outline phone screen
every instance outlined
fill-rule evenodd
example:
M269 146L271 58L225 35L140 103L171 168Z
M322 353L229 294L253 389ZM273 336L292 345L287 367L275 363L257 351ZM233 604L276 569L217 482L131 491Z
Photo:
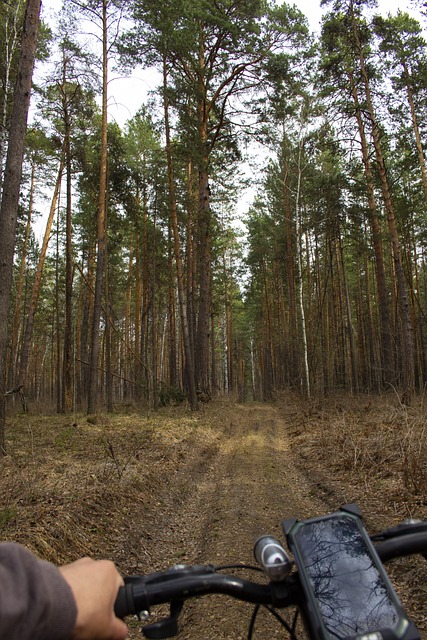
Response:
M325 626L331 637L342 639L385 629L395 630L399 625L400 617L386 584L373 559L357 523L353 518L344 515L306 523L294 534L316 600Z

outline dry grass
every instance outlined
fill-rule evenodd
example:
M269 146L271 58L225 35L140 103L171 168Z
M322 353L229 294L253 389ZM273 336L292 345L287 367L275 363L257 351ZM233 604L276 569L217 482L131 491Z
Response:
M0 537L23 543L38 555L56 563L63 563L84 555L117 557L135 517L150 501L154 488L171 481L180 458L197 432L202 428L194 417L177 413L173 417L166 412L149 417L138 415L102 417L87 420L85 416L76 416L68 422L65 416L15 416L7 434L7 455L4 459L0 483ZM204 438L209 437L203 427Z
M316 461L336 477L359 481L363 486L376 480L375 492L382 483L388 495L397 494L409 503L419 505L422 512L427 516L423 507L427 507L427 444L426 411L421 401L410 408L399 405L392 395L389 399L379 398L339 398L307 403L302 410L290 411L291 434L305 462ZM297 406L294 400L285 396L278 400L283 413L289 415L289 406Z
M426 410L421 399L408 408L398 403L395 396L376 398L334 398L302 404L294 397L287 394L278 399L280 410L287 418L292 445L300 465L311 481L314 492L321 496L332 510L347 502L355 502L361 507L368 530L375 532L408 518L427 519L427 445ZM422 629L427 629L427 563L420 556L393 561L387 568L405 606Z
M10 420L7 433L7 456L3 459L0 480L0 538L21 542L40 556L57 563L67 562L83 555L114 558L125 574L134 570L131 550L136 547L148 571L157 567L149 565L159 561L143 555L144 519L151 518L156 526L156 513L163 507L155 502L170 488L180 492L179 471L191 478L191 462L194 451L216 446L219 429L227 434L227 425L234 421L235 405L217 401L196 415L182 408L169 408L152 415L135 414L102 416L88 420L86 416L15 416ZM287 394L278 398L277 404L288 427L292 449L285 455L293 455L311 483L313 493L319 493L331 509L343 502L357 501L365 514L370 529L379 529L408 517L427 518L427 436L425 410L421 401L409 409L401 406L393 395L387 398L332 398L328 400L305 402L295 395ZM416 620L424 620L427 599L426 586L426 570L418 562L405 562L397 568L397 579L403 578L403 596L416 604Z

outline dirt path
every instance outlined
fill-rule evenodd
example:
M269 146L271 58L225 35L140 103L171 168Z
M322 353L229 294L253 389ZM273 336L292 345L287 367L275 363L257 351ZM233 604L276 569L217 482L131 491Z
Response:
M160 504L144 517L144 549L157 569L176 562L193 563L208 563L253 562L252 551L255 539L260 535L269 533L283 539L280 523L283 518L293 515L305 517L314 515L326 507L310 496L310 485L293 464L283 422L273 406L266 405L236 405L231 421L223 423L216 444L206 448L195 445L192 454L181 468L167 494L155 497ZM251 607L220 597L204 599L187 606L183 615L179 638L191 640L201 639L212 640L245 638ZM265 637L267 623L270 637L282 637L275 621L261 617L258 625L260 638Z
M399 522L406 517L427 518L427 498L423 492L424 449L425 409L409 414L378 399L378 404L354 399L331 399L329 403L308 403L289 394L274 405L240 404L220 398L199 412L191 413L184 406L165 408L154 413L135 413L101 416L94 423L79 415L72 424L63 416L17 416L8 434L8 456L4 459L0 487L0 538L22 543L39 556L61 565L84 555L113 558L123 575L142 574L165 569L177 563L252 563L253 544L258 536L268 533L282 539L281 521L290 515L302 518L329 512L345 502L358 502L371 532ZM237 640L245 638L252 608L220 596L187 603L181 619L180 640ZM399 560L387 566L405 606L419 626L422 638L427 640L427 571L421 558ZM265 613L256 625L254 639L283 638L275 620ZM140 639L139 624L131 621L130 640ZM407 476L421 489L408 491Z

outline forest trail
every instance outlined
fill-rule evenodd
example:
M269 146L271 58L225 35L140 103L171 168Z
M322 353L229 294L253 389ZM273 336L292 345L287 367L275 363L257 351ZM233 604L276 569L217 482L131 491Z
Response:
M241 403L219 398L193 413L184 405L143 412L128 411L89 418L85 415L16 415L8 432L7 451L0 480L0 536L23 544L43 558L62 565L84 555L113 558L123 575L146 574L178 564L208 564L253 563L253 545L258 536L269 533L284 541L280 523L287 517L307 518L336 510L343 503L358 502L371 533L409 517L427 519L425 407L408 411L384 399L338 397L310 403L290 393L271 404ZM181 616L178 640L245 640L253 607L217 595L186 603ZM427 563L416 557L391 563L387 568L405 606L420 628L422 638L427 640ZM255 626L254 640L285 637L274 618L262 610ZM129 620L130 640L141 639L140 622Z
M311 486L294 464L284 421L272 405L236 405L230 420L222 424L217 446L208 450L202 446L195 447L188 465L183 466L172 491L161 497L163 508L144 515L145 551L159 569L175 562L224 564L238 562L253 563L253 544L258 536L269 533L284 540L280 522L288 516L309 517L327 510L320 500L313 497ZM187 604L181 617L181 630L178 638L189 640L244 639L253 607L219 596L206 598ZM257 628L260 635L254 637L265 637L268 624L269 637L283 637L277 622L271 617L261 613ZM146 525L152 517L152 527Z

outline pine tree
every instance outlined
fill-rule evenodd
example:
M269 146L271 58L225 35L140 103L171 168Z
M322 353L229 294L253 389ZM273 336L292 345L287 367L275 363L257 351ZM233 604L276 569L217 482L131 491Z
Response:
M8 318L12 280L14 247L15 245L16 227L26 129L37 40L41 4L40 0L27 0L21 43L21 49L17 79L14 91L13 105L10 123L8 150L5 171L5 186L3 190L0 209L0 253L1 257L0 268L0 454L5 451L5 415L6 371L8 336Z

